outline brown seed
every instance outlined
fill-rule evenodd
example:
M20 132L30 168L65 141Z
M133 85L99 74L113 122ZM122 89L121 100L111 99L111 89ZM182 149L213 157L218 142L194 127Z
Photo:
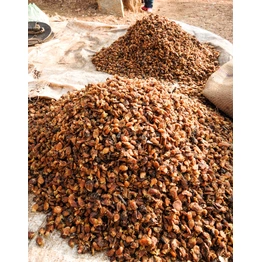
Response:
M38 180L37 180L39 184L43 184L45 182L42 176L43 175L39 175Z
M125 187L129 187L130 183L127 181L125 181L124 184Z
M63 216L66 217L70 215L70 212L68 210L64 210L62 213ZM67 202L67 201L66 200L66 202Z
M101 153L104 155L109 153L110 149L109 147L105 147L105 149L104 147Z
M170 254L173 258L176 258L177 257L177 253L172 250L171 249Z
M134 241L134 240L131 236L127 236L125 240L127 243L130 243Z
M28 239L30 239L30 240L34 238L35 234L35 232L29 231L28 234Z
M187 190L184 190L182 193L182 195L187 195L185 196L191 197L192 195L192 193Z
M158 198L160 198L161 194L159 190L154 188L149 188L148 190L148 194L154 196Z
M179 247L179 243L177 239L173 239L171 242L171 247L174 252L175 252L178 247Z
M203 232L203 230L201 226L197 225L195 225L194 228L195 232L199 233L198 234Z
M62 219L62 217L63 216L59 215L55 218L54 224L55 222L55 224L57 227L60 223Z
M62 211L62 207L58 206L56 206L55 208L54 206L53 212L57 214L60 214Z
M156 178L152 178L150 183L150 187L155 186L153 185L157 184L157 179Z
M203 209L198 203L194 202L190 204L189 207L194 211L200 214L202 213Z
M135 200L131 200L128 202L128 206L129 206L131 210L137 210L138 207Z
M32 207L31 211L34 212L36 212L37 211L39 207L38 204L34 204Z
M142 179L146 177L146 172L141 172L140 175L141 180Z
M188 221L188 225L191 230L194 228L195 224L194 219L189 219Z
M120 165L119 168L120 171L127 171L128 169L128 167L124 165Z
M121 216L117 213L113 215L113 221L115 222L119 221L120 217Z
M44 209L46 212L49 208L49 204L46 200L44 203Z
M108 257L112 257L115 253L115 249L111 248L113 249L108 250L106 254L107 254Z
M37 245L42 247L44 245L44 241L42 237L38 236L36 239L36 241Z
M42 227L42 229L41 227L38 231L38 234L43 236L44 234L45 236L46 229Z
M124 248L121 246L115 251L115 253L118 257L119 256L123 253Z
M66 227L62 229L62 235L64 236L68 236L70 233L70 227Z
M72 249L75 245L75 243L74 239L69 239L68 244Z
M85 203L81 197L78 197L78 203L80 207L82 207L86 204Z
M195 237L193 237L189 239L188 241L188 245L191 249L192 248L196 245L197 241Z
M146 235L142 235L144 236L139 240L140 245L143 246L148 246L152 244L152 240Z
M173 202L173 206L175 210L180 211L182 210L182 202L179 200L177 200Z
M171 196L174 200L176 200L178 196L177 197L177 192L178 188L177 187L173 187L171 188L170 188L169 192Z
M178 248L179 250L180 255L183 259L187 254L187 253L184 247L180 247Z

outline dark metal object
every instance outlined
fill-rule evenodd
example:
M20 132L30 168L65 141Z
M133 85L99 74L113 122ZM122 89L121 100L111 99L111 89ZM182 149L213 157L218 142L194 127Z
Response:
M49 25L43 22L30 21L29 23L28 21L28 46L33 46L33 45L42 43L47 41L50 40L53 35L54 35Z

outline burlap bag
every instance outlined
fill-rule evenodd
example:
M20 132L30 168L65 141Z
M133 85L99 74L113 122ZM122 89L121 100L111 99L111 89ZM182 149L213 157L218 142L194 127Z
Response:
M231 59L231 60L220 67L217 71L212 74L208 80L202 93L205 97L219 109L229 116L229 117L233 118L233 59Z
M139 12L141 8L142 4L142 1L140 0L122 0L123 4L125 9L133 12Z

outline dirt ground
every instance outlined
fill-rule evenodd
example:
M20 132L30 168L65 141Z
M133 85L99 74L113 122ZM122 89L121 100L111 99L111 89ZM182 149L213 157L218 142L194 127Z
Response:
M153 13L175 20L183 22L192 25L197 26L212 32L220 36L233 43L233 0L155 0L154 2ZM142 11L138 12L124 11L124 17L118 17L111 15L102 14L99 10L96 0L36 0L33 2L28 0L28 3L34 3L43 11L50 16L59 15L64 17L81 19L82 20L103 22L110 24L125 24L130 25L134 23L139 19L148 14Z

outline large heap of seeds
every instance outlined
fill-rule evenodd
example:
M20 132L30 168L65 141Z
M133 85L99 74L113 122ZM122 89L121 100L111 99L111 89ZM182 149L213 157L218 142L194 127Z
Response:
M97 70L106 72L110 74L117 74L121 76L126 76L130 78L142 78L153 77L159 80L163 80L171 82L178 81L184 84L193 84L202 85L214 71L218 70L218 60L219 52L211 46L207 44L201 43L193 36L183 30L180 25L163 17L151 14L138 21L127 30L126 34L115 41L108 48L103 48L93 56L92 61Z
M90 84L83 90L66 94L57 101L51 100L46 103L42 98L29 100L29 191L35 194L33 210L48 213L46 227L38 233L46 236L55 229L59 230L70 246L77 246L78 253L93 252L105 250L111 261L217 261L220 256L232 259L233 248L232 171L232 122L198 101L181 94L171 93L159 82L153 78L145 80L123 78L116 76L104 83Z

